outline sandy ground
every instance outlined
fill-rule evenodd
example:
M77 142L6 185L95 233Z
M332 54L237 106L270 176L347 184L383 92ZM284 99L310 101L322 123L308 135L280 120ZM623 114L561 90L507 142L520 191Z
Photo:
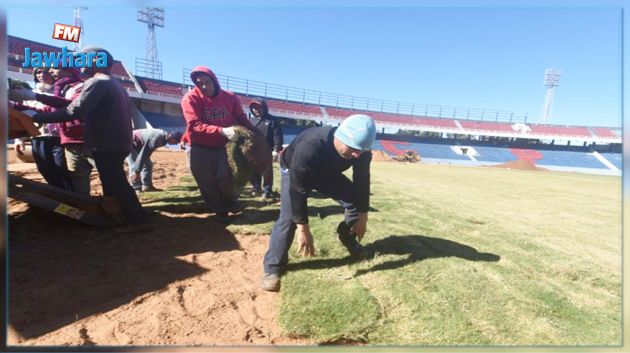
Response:
M262 260L269 236L233 234L204 213L176 213L160 212L151 216L157 231L139 234L123 234L110 229L96 229L55 214L9 199L9 345L83 346L154 345L204 346L209 345L307 345L313 343L300 338L283 336L277 320L279 294L259 290ZM157 151L153 157L155 187L162 188L176 184L178 177L187 173L184 152ZM32 179L42 180L32 164L11 163L8 169ZM93 173L93 194L100 194L97 175Z

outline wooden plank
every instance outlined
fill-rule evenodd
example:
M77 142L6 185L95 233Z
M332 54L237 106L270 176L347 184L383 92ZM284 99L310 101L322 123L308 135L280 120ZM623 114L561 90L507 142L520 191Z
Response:
M111 226L123 224L125 220L121 207L116 199L105 197L95 197L79 194L66 190L30 180L16 175L9 174L9 196L22 201L69 217L86 223L98 226Z
M40 135L40 131L34 124L29 116L15 109L11 108L9 110L9 139L31 137Z
M77 208L59 201L31 191L24 190L11 186L9 189L9 195L13 198L27 203L31 205L45 209L65 216L87 224L99 227L110 227L115 226L118 224L111 218L102 213L92 211L88 211Z

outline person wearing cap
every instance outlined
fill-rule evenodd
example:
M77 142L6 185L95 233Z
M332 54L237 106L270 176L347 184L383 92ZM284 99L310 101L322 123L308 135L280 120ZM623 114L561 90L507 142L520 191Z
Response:
M231 140L237 139L233 125L241 125L254 132L254 128L248 120L239 100L233 93L221 89L217 76L208 68L200 65L192 70L190 77L195 86L182 98L181 105L186 123L186 134L190 143L190 169L206 205L210 211L216 213L216 220L222 223L230 222L229 213L241 213L233 191L231 171L229 167L225 145Z
M268 107L266 101L262 99L258 99L251 102L249 106L251 113L255 117L251 119L252 125L262 133L272 151L272 156L275 158L282 150L284 141L282 128L279 119L268 112ZM257 195L261 193L264 200L273 200L272 190L273 184L273 171L271 163L266 170L262 174L254 172L250 180L253 187L253 193ZM262 191L261 188L261 177L262 179Z
M165 146L167 144L179 144L182 136L181 132L168 133L162 129L137 129L133 130L133 147L131 152L127 158L127 162L129 166L129 181L136 192L142 192L157 191L152 182L152 170L153 164L150 158L151 154L158 148Z
M325 127L315 127L304 130L285 149L280 157L281 187L281 208L279 217L273 227L267 251L263 260L264 272L261 287L268 291L278 291L280 287L280 276L285 272L288 261L288 252L297 231L298 252L304 256L313 256L315 252L312 235L309 226L307 199L310 193L315 190L337 201L345 209L344 218L337 227L338 238L353 258L360 259L365 258L365 252L360 242L366 232L369 206L371 147L375 139L376 131L373 119L366 115L356 114L345 119L337 128ZM348 179L343 172L351 167L353 171L352 180Z
M112 55L104 49L95 47L82 48L83 53L95 52L106 54L106 64L102 67L97 66L97 58L93 58L92 64L81 68L82 74L89 78L84 82L80 94L64 109L60 109L51 113L36 114L32 120L36 122L63 122L81 119L84 123L83 127L84 151L92 156L101 182L104 196L115 197L118 201L127 219L128 231L148 231L152 227L146 226L148 218L138 199L136 194L128 182L124 169L124 162L132 147L132 127L131 104L128 94L121 84L110 74L114 63Z

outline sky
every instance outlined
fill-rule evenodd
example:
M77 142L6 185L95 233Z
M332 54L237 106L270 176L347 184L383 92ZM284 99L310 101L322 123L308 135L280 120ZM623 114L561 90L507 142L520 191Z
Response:
M553 67L562 71L559 86L555 88L551 116L548 122L553 124L620 127L622 119L622 6L616 1L479 2L366 1L360 2L333 2L242 1L205 3L187 1L157 3L165 9L165 28L156 29L158 56L163 66L163 79L182 83L183 69L205 64L218 74L325 92L410 103L511 111L516 116L527 116L527 122L539 123L547 90L543 83L545 69ZM83 13L85 43L105 47L133 71L136 58L145 58L147 30L146 25L136 20L137 2L117 1L105 6L90 6ZM54 23L73 24L73 9L69 2L59 1L53 6L37 3L14 2L5 6L8 34L57 46L72 45L51 38Z

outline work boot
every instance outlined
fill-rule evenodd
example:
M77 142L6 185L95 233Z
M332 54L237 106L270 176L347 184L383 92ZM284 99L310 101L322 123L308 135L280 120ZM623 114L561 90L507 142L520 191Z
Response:
M265 273L261 281L261 288L264 290L268 291L277 292L280 290L281 284L280 276L277 274L269 273Z
M366 253L363 247L357 240L355 234L350 234L351 230L349 225L343 220L338 226L337 231L339 240L342 244L348 251L353 258L358 259L366 259Z
M234 216L238 216L242 214L244 212L244 208L240 203L236 202L230 207L229 212L230 214Z
M230 223L231 220L227 212L218 212L217 211L215 220L218 222L226 224Z
M143 186L141 190L143 191L141 192L152 192L161 191L153 186Z

